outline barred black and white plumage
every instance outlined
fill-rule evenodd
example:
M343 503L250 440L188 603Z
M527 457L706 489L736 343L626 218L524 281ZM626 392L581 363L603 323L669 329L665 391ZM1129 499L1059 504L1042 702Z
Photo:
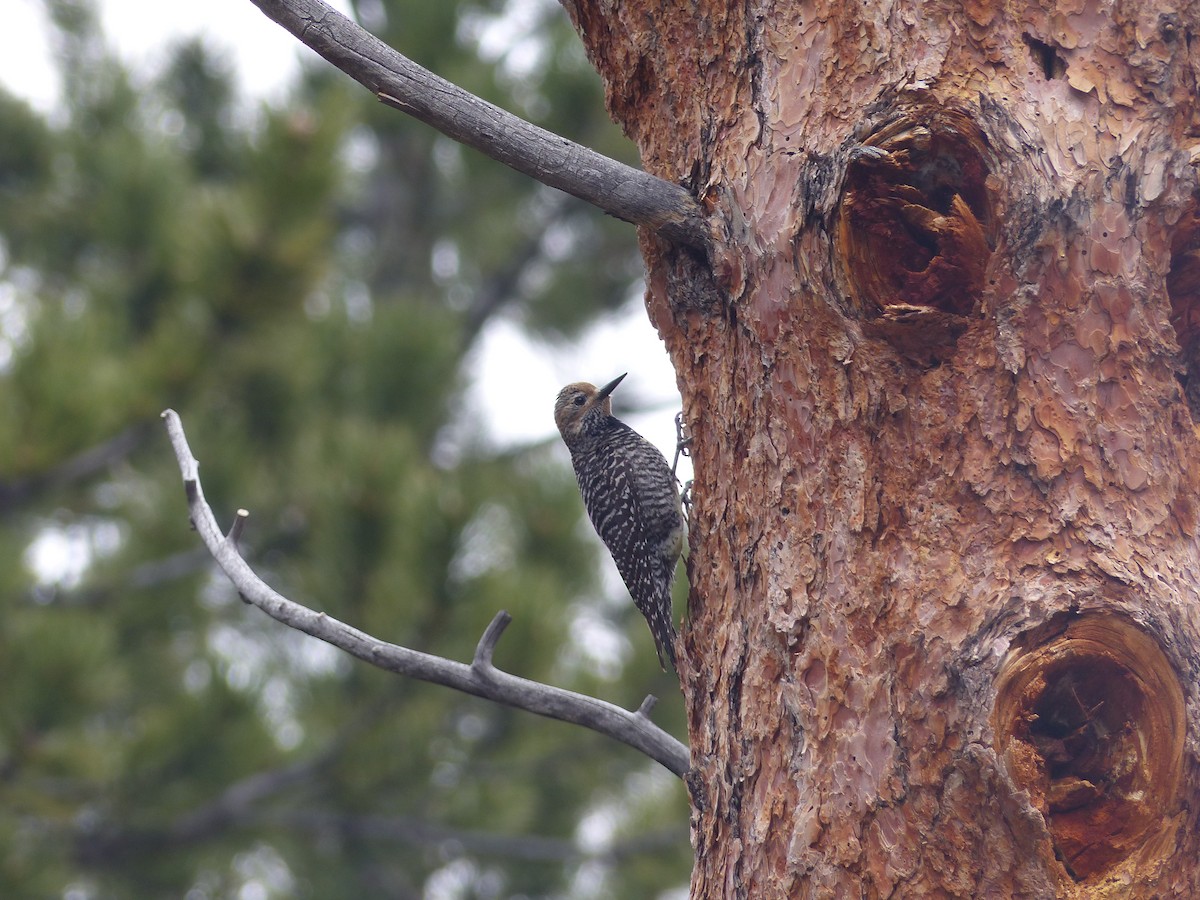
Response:
M596 531L608 548L635 603L646 618L655 641L660 665L675 667L671 590L676 564L682 552L686 531L676 481L661 451L612 414L610 395L625 375L599 388L585 381L568 385L559 392L555 406L555 421L570 453L585 506Z

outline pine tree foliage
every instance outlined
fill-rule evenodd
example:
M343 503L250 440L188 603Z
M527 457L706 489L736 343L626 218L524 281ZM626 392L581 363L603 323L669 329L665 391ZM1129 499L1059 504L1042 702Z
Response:
M463 660L497 609L515 614L497 659L516 672L635 706L648 689L664 697L659 720L680 733L678 692L646 652L634 654L617 682L590 665L572 637L580 609L636 636L636 614L604 602L572 475L558 447L491 448L464 397L471 352L488 322L505 314L548 342L571 337L629 296L640 270L631 231L408 122L319 65L310 67L287 99L269 107L241 98L222 56L198 41L173 47L158 73L130 72L110 52L87 2L51 3L66 93L53 117L0 93L0 589L0 895L85 897L232 896L252 881L275 897L648 897L685 881L689 864L683 787L595 736L380 673L279 626L242 604L210 567L188 527L176 470L156 417L168 405L185 416L214 509L253 511L244 546L255 566L283 592L386 639ZM404 2L363 4L358 14L385 39L464 86L612 155L630 155L604 116L599 87L559 10L550 5ZM486 36L519 15L521 60ZM549 410L556 385L528 401ZM580 836L604 833L599 851Z

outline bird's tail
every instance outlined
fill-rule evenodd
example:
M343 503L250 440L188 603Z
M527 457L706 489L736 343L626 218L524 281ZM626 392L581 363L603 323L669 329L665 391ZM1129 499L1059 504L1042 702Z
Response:
M659 661L663 671L667 671L667 665L669 661L671 670L676 671L675 642L677 635L672 619L672 611L670 588L670 583L667 583L665 601L653 604L653 609L644 612L655 642Z

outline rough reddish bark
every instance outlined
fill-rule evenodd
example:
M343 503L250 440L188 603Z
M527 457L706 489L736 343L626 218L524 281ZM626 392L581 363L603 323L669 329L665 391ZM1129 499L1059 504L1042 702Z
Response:
M1200 335L1200 237L1196 209L1198 6L1135 0L1066 3L848 2L722 4L713 0L573 0L567 5L608 90L611 112L639 145L648 171L693 188L721 226L712 260L644 238L650 312L675 362L695 445L690 612L681 667L690 720L696 861L692 897L1200 897L1198 718L1200 556L1196 538L1200 470L1189 367Z

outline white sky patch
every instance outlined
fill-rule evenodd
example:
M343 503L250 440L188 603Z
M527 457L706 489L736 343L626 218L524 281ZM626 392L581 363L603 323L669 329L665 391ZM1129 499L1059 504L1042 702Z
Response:
M564 649L565 663L570 668L581 668L599 677L614 681L619 676L625 664L631 657L633 649L625 635L616 629L593 603L576 603L571 606L570 642ZM622 602L628 602L627 594Z
M611 886L608 866L597 861L585 861L578 867L572 879L572 886L569 895L576 900L603 900L611 895Z
M207 0L203 3L148 3L143 0L101 0L100 7L104 31L124 61L137 71L157 71L163 66L169 46L183 38L200 35L215 48L228 52L242 90L258 97L277 100L294 80L301 58L316 60L316 55L246 0ZM326 0L338 11L349 16L349 5L343 0Z
M498 14L481 11L464 14L460 27L460 38L475 46L484 61L497 64L505 76L514 81L532 77L543 67L548 47L537 35L537 25L550 11L557 12L551 0L512 0L503 6Z
M184 688L188 693L193 695L200 694L209 687L212 681L212 668L206 660L196 659L189 663L185 670L183 677Z
M316 59L316 55L246 0L207 0L203 3L146 2L142 0L100 0L99 9L104 33L120 57L136 72L160 70L172 43L199 34L214 48L229 55L241 90L257 98L279 99L294 80L301 58ZM49 29L40 0L5 0L4 27L0 29L0 82L45 114L57 106L62 87L54 61ZM349 16L349 4L343 0L327 0L335 9Z
M4 27L0 29L0 84L27 100L39 111L48 112L55 105L61 86L58 74L53 64L41 0L6 0L4 12Z
M295 878L281 855L267 843L258 843L252 851L236 855L231 867L241 883L236 894L239 900L268 900L273 897L293 896L296 889Z
M464 529L460 546L449 566L449 577L452 582L460 584L479 578L490 572L511 568L515 561L516 554L513 539L514 525L510 511L501 504L487 504L480 509Z
M268 649L257 635L244 634L236 627L223 623L218 623L210 627L206 642L210 650L219 660L225 682L235 691L246 692L255 686L255 681L262 679L269 660Z
M437 870L424 882L424 900L461 900L466 897L479 873L478 868L471 862L465 859L456 859Z
M77 587L94 558L112 555L121 546L122 534L120 526L116 522L101 520L91 520L63 527L54 525L43 528L26 550L25 563L40 585L57 587L69 590Z

